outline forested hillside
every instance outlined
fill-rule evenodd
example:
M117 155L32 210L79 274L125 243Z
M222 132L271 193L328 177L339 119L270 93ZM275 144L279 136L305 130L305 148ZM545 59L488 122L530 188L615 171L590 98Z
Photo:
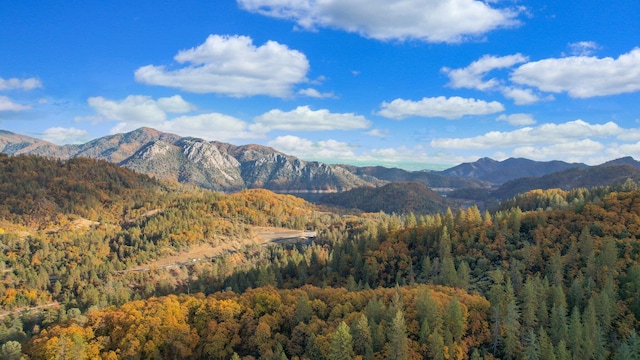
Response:
M122 192L144 191L146 196L124 206L125 199L95 203L99 214L85 227L65 225L79 219L74 205L50 207L57 215L35 223L29 211L18 212L12 206L3 217L0 300L4 312L0 322L0 355L10 359L21 352L32 359L68 358L323 359L630 359L640 354L640 194L636 183L630 180L619 186L588 189L531 191L502 204L495 212L481 212L475 207L429 215L370 213L346 215L319 212L300 199L257 190L230 195L159 184L146 177L139 182L123 182ZM239 247L225 255L172 268L130 271L140 265L199 243L232 242L249 236L255 224L319 230L314 241ZM38 168L66 168L67 163L43 159L38 167L28 167L31 157L17 157L10 160L21 162L24 183L54 184ZM91 161L73 170L80 174L104 163ZM77 187L64 185L70 199L81 199ZM125 171L124 178L138 176Z
M432 214L445 211L451 203L426 186L418 183L413 182L403 183L391 183L377 188L369 187L362 187L339 193L326 194L320 197L317 202L320 204L336 206L348 209L359 210L365 212L375 212L382 211L389 214L395 213L400 214L416 213L423 214Z
M31 156L1 157L0 162L0 268L3 280L0 284L0 342L23 341L43 326L76 316L90 309L123 304L132 299L177 291L179 281L190 278L179 269L132 271L152 261L188 250L193 245L234 249L253 237L252 226L266 226L305 229L316 216L311 205L293 196L275 194L262 190L252 190L229 195L175 185L162 184L148 177L103 161L79 158L63 161ZM31 315L17 316L24 309L33 309Z

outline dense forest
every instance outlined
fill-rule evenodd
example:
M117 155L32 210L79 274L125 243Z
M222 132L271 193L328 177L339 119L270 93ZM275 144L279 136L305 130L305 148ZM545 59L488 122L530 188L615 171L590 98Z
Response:
M325 194L319 198L317 202L324 205L337 206L348 209L366 212L375 212L382 211L389 214L397 213L402 214L413 212L423 214L437 213L445 211L451 204L451 203L426 186L415 182L405 182L401 183L391 183L376 188L370 187L362 187L353 189L339 193L333 193Z
M31 157L2 157L4 169L2 181L13 181L17 189L0 191L3 207L0 264L4 276L0 288L0 356L5 358L56 359L163 359L510 359L632 359L640 356L640 190L632 180L616 187L568 190L536 190L521 194L490 211L480 212L476 206L433 214L384 214L339 215L320 211L298 198L257 190L228 195L162 183L117 168L102 170L108 164L89 160L70 163ZM173 269L128 271L135 267L199 243L232 242L250 235L252 225L318 230L315 241L238 248L228 254ZM95 174L68 182L54 179L74 177L66 172ZM83 193L94 202L75 203ZM46 199L47 211L36 205L39 199ZM77 220L88 220L87 226L78 226ZM39 198L27 196L38 191Z

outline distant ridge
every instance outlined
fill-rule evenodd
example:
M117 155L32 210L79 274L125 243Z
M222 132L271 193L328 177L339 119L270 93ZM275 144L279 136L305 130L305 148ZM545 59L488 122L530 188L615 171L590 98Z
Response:
M262 188L278 192L304 194L340 192L360 187L378 187L395 182L416 182L442 194L461 189L476 189L480 191L495 189L504 184L514 189L534 187L531 179L575 169L593 168L581 163L568 163L561 161L540 162L521 158L511 158L500 162L486 157L471 163L464 163L443 171L414 171L376 166L333 165L315 161L306 161L283 153L270 147L252 144L239 146L221 142L181 136L143 127L131 132L111 135L95 139L86 143L59 146L42 140L0 129L0 152L11 155L30 154L63 159L86 157L105 160L160 179L195 185L204 188L227 192L232 192L250 188ZM640 169L640 163L629 156L604 163L602 167L624 165ZM557 180L562 185L572 182ZM511 194L514 190L500 190ZM607 173L613 178L617 178L614 173Z
M448 176L456 176L483 180L495 184L502 184L511 180L526 177L541 176L573 168L586 168L590 166L582 163L568 163L561 161L557 161L539 162L527 159L519 158L510 158L503 161L498 161L488 158L482 158L477 161L472 163L464 163L446 170L439 173Z
M606 162L599 166L623 165L629 165L638 168L640 168L640 162L636 160L629 156L625 157L624 157Z
M391 183L378 188L364 187L354 189L337 194L327 194L321 197L318 202L325 205L339 206L348 209L357 209L366 212L377 212L382 211L389 214L393 213L400 214L412 213L427 214L444 212L450 204L450 203L429 188L422 184L412 182L408 183Z
M608 165L606 163L598 166L586 168L574 168L563 171L545 175L540 177L531 177L518 179L507 182L491 193L492 196L500 200L508 199L525 192L536 189L540 189L544 190L549 189L558 188L566 190L583 187L590 188L597 186L605 186L618 185L624 183L627 179L631 179L637 182L640 181L640 169L631 165L626 164L620 165Z
M0 151L9 155L32 154L63 159L78 157L86 157L105 160L160 179L175 181L221 191L237 191L246 188L262 188L284 192L331 192L342 191L361 186L380 185L380 181L366 181L342 167L318 162L307 162L282 153L268 147L257 145L239 146L161 132L150 128L141 128L130 132L106 136L84 144L59 146L45 141L4 131L0 135Z

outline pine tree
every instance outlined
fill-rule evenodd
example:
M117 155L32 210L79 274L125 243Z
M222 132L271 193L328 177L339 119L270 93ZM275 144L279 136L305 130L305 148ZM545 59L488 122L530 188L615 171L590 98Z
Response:
M341 322L336 329L333 336L330 347L329 352L328 360L349 360L353 359L353 348L352 337L349 331L349 327L347 326L345 322Z
M350 329L350 333L351 333L354 351L356 355L360 355L364 359L372 359L373 357L372 337L367 318L364 314L360 314L353 322Z
M571 314L569 326L568 337L568 347L571 352L576 359L588 359L587 354L583 351L585 351L584 345L584 331L583 326L581 321L580 312L578 308L574 307Z
M312 309L309 303L309 298L306 292L303 292L301 296L300 296L296 305L294 316L294 322L293 326L295 326L301 322L306 323L311 319Z
M550 322L551 325L550 330L550 335L553 343L557 345L560 341L564 341L566 346L568 334L568 329L566 315L566 311L563 306L558 306L554 305L551 311Z
M316 341L316 337L315 333L311 333L307 341L307 343L305 349L305 356L312 360L324 360L324 357L322 351L320 347Z
M456 295L454 295L449 302L445 308L445 312L444 321L445 327L450 331L454 342L461 342L465 332L465 325L464 314L463 309Z
M445 348L444 339L439 330L435 330L429 338L428 345L428 352L430 357L434 360L445 360Z
M640 360L640 338L637 334L635 330L633 330L630 336L619 346L615 359L618 360Z
M525 347L523 352L527 360L537 360L541 359L540 354L540 346L537 338L532 328L527 334L527 344Z
M18 360L21 358L22 348L20 343L16 341L7 341L0 349L0 358L8 360Z
M540 358L546 360L556 360L556 356L554 347L550 338L544 328L540 326L539 330L539 334L538 338L540 351Z
M388 334L387 333L388 341L387 358L394 360L403 360L408 358L408 341L407 330L404 315L402 310L398 309L389 327Z

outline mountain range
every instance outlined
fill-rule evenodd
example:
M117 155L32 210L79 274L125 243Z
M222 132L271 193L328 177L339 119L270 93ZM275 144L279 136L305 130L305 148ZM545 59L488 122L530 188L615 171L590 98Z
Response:
M164 180L173 181L225 192L232 192L248 188L262 188L278 192L303 194L341 192L360 187L380 187L386 184L401 182L414 182L442 192L464 189L497 189L503 187L501 195L512 194L515 189L522 189L549 183L561 187L565 183L580 183L572 180L574 176L585 176L577 170L587 170L595 168L584 164L558 161L540 162L527 159L510 158L500 162L486 157L470 163L464 163L443 171L407 171L402 169L371 166L334 165L315 161L305 161L266 146L256 145L235 145L166 133L149 128L141 128L130 132L102 137L83 144L57 145L35 138L0 130L0 152L11 155L32 154L62 159L86 157L106 160L124 167ZM626 165L623 175L635 178L635 172L640 166L640 162L629 157L606 162L599 167ZM540 181L535 178L568 172L566 175ZM598 175L592 175L589 183L598 184Z

